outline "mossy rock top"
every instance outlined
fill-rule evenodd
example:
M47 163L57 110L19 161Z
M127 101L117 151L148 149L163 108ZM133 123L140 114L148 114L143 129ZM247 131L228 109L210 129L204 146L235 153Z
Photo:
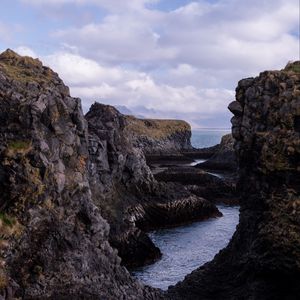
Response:
M294 62L289 62L286 66L283 71L293 72L295 73L299 73L300 75L300 61L296 61Z
M57 77L57 74L47 67L43 66L42 62L38 59L34 59L30 57L26 56L20 56L15 52L9 49L0 54L0 70L4 75L10 79L18 81L22 83L34 82L41 83L47 83L51 81Z
M158 139L165 138L174 134L181 132L191 131L191 126L186 121L180 120L171 120L149 119L139 119L132 116L126 116L127 124L127 129L133 133L138 136L146 136L151 138Z

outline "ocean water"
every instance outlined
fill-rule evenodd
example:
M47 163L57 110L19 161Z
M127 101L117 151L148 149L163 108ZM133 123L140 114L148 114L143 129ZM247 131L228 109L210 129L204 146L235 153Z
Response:
M192 130L192 134L191 141L192 145L196 148L201 148L210 147L220 143L222 136L227 134L231 132L231 130L229 129L222 129L218 130Z
M171 285L173 285L182 280L189 273L205 263L213 259L216 254L228 244L234 232L239 221L239 206L220 206L217 207L223 213L223 217L218 218L214 218L200 222L196 222L189 225L168 229L158 230L149 234L154 243L160 248L163 255L161 259L152 265L141 267L134 270L132 274L141 281L148 285L165 290Z

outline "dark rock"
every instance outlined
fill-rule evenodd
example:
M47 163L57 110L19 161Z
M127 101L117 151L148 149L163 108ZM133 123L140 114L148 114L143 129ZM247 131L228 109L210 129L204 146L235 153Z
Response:
M195 148L189 150L185 150L180 153L186 157L198 159L207 159L211 157L218 152L219 148L220 148L220 144L217 144L217 145L210 147L203 148L199 149Z
M136 147L132 140L132 134L128 132L128 119L111 106L95 103L86 115L89 126L89 151L90 155L89 164L90 184L94 202L101 210L102 214L108 221L110 225L110 242L117 249L123 263L129 267L147 264L158 259L161 255L159 250L145 233L146 230L169 226L173 226L218 215L218 210L214 205L192 193L180 185L175 188L170 184L156 182L147 164L142 149Z
M237 165L236 156L233 148L234 144L234 140L231 134L226 134L228 135L223 136L219 147L216 153L212 156L206 161L197 165L196 167L201 169L208 170L219 170L235 172L237 169Z
M238 195L236 191L236 179L234 175L226 176L227 177L213 175L202 170L191 167L173 167L155 175L155 178L160 181L169 182L175 182L183 184L194 194L200 197L202 197L214 203L220 203L231 204L235 205L238 204Z
M228 108L234 115L240 117L238 116L242 116L243 113L242 108L242 107L239 102L235 101L234 101L230 103L228 107Z
M169 289L169 299L300 299L300 293L300 207L299 203L300 189L300 134L294 126L294 118L299 116L300 92L300 72L296 72L293 65L286 70L280 71L264 72L254 79L239 82L236 92L236 99L243 108L243 114L236 126L239 132L236 138L235 148L239 165L239 187L241 194L240 222L234 235L228 246L217 255L213 261L194 271L174 287ZM243 127L246 122L247 128Z
M156 292L135 281L120 264L120 259L108 242L108 225L91 199L91 192L88 180L87 163L88 155L87 126L83 116L79 99L70 97L67 88L56 74L36 60L26 57L22 57L9 50L0 55L0 146L0 202L1 264L0 277L1 281L0 294L7 299L17 298L28 299L154 299Z
M161 255L160 251L146 234L137 228L132 218L130 211L131 208L143 202L144 194L149 194L154 188L155 182L151 172L145 161L144 155L140 149L134 147L129 139L124 132L126 121L123 115L112 106L95 103L90 109L86 116L89 128L89 150L90 156L89 163L90 185L94 202L101 210L102 214L109 223L111 228L110 233L110 242L117 249L123 263L128 266L143 265L157 260Z

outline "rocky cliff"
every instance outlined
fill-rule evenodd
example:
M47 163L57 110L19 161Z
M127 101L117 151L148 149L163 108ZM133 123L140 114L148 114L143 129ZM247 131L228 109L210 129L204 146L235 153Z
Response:
M145 263L157 258L161 254L144 232L150 229L169 226L220 215L217 208L206 200L194 195L180 185L158 183L153 177L145 161L143 151L132 144L131 137L126 135L126 118L111 106L94 104L84 119L79 99L70 97L69 90L52 70L43 66L40 61L18 55L10 49L0 55L0 179L0 264L0 297L7 299L14 297L28 299L159 299L159 293L136 282L122 265L120 258L110 244L117 248L125 263Z
M29 299L153 299L154 292L149 291L131 278L126 269L120 266L120 259L108 243L109 227L92 201L87 169L89 155L87 125L83 116L79 99L70 97L68 89L53 71L42 65L40 61L25 57L21 57L9 50L0 55L0 203L1 210L0 219L0 248L1 252L0 291L2 299L22 298Z
M236 92L236 101L230 104L229 108L234 114L232 121L232 130L239 167L239 187L242 194L239 225L228 247L220 252L213 261L198 269L186 277L184 281L169 290L170 299L300 299L300 293L300 194L300 61L289 65L283 71L268 71L261 73L258 77L245 79L239 82Z
M86 115L89 128L89 150L90 156L89 163L90 183L93 201L101 210L102 214L108 221L111 227L110 234L110 242L116 248L123 261L127 266L140 265L152 262L160 257L161 253L145 233L145 230L178 225L184 223L220 215L216 207L203 198L196 196L179 184L159 183L155 180L146 162L143 149L137 147L132 141L132 133L128 132L128 118L121 114L112 106L95 103Z
M133 134L133 139L136 147L143 149L143 150L146 155L163 155L179 153L183 151L192 149L191 142L191 127L187 122L178 120L166 120L144 119L139 119L132 116L127 116L127 129L129 134Z

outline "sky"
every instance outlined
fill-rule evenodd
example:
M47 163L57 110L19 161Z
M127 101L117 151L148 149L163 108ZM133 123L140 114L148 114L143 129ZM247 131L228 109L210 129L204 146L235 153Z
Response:
M81 98L84 111L88 111L90 105L96 101L107 104L115 105L122 111L144 117L185 119L195 128L229 128L231 115L227 108L228 104L234 100L236 87L239 79L256 76L263 70L283 69L288 61L300 60L299 37L299 18L300 13L299 0L201 0L197 1L181 0L13 0L2 0L0 15L0 51L10 48L22 55L28 55L39 58L43 63L55 70L70 88L72 96Z

